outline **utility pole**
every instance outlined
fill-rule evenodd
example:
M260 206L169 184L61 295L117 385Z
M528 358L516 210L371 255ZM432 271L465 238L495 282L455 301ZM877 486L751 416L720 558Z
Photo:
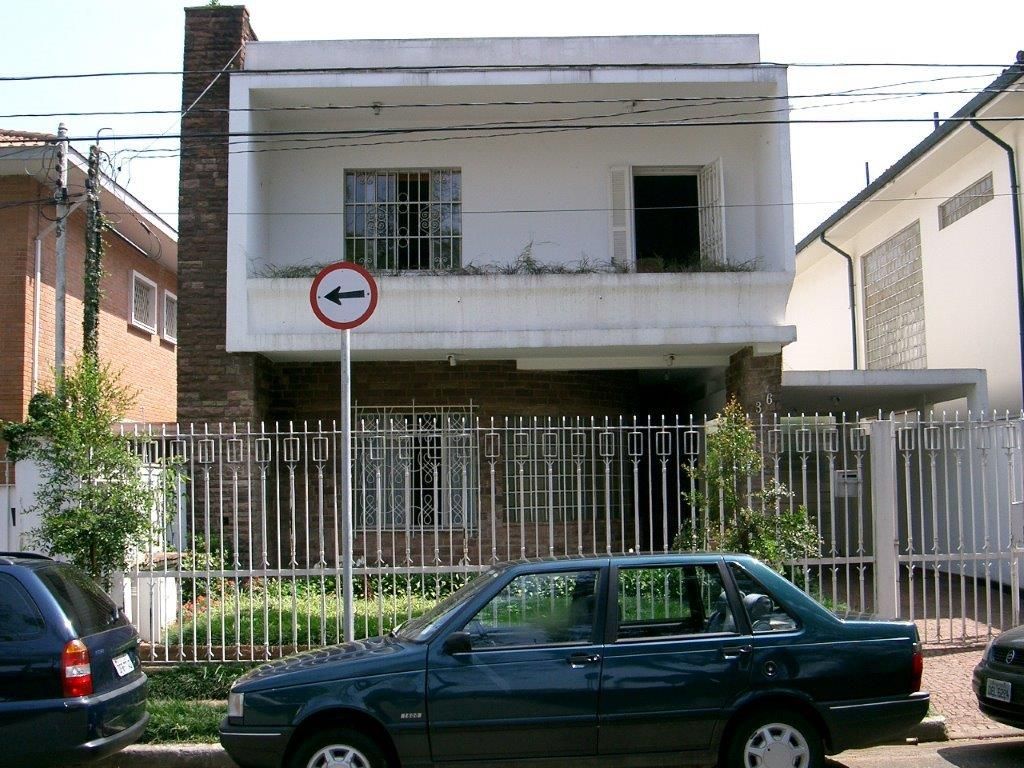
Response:
M57 225L56 252L55 305L55 384L58 388L63 380L65 351L66 299L66 278L68 195L68 158L69 148L66 125L62 122L58 128L57 159L58 182L55 192Z
M100 150L98 145L92 145L90 149L88 161L86 247L84 270L83 309L83 354L95 360L98 356L98 332L100 293L100 282L102 274L102 233L103 225L100 207L100 189L99 180Z

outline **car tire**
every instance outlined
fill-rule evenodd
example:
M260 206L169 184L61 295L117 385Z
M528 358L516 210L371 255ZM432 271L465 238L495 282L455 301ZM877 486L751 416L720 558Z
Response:
M292 754L287 768L327 768L340 762L348 768L387 768L388 764L383 752L374 740L361 732L350 729L328 729L315 732L305 739Z
M821 768L824 764L824 752L821 734L807 719L795 712L787 710L763 710L744 717L731 732L728 743L723 745L723 768L763 768L767 766L784 766L788 768ZM770 752L771 760L766 759Z

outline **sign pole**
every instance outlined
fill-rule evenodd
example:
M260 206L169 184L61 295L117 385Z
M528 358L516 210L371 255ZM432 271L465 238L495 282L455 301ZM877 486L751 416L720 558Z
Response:
M310 287L309 299L312 311L319 320L330 328L342 331L340 344L341 440L339 455L340 490L342 511L340 552L343 584L343 634L345 642L353 642L355 634L353 595L353 495L352 486L353 464L352 450L350 329L362 325L374 312L378 298L378 287L371 273L361 265L349 262L336 262L325 267L316 275Z
M344 329L341 335L341 371L340 375L341 403L341 454L342 530L343 584L344 640L351 643L354 639L353 571L353 539L351 421L351 380L350 329Z

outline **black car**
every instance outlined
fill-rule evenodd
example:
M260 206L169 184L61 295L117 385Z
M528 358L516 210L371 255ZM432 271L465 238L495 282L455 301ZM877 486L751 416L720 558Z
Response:
M140 666L138 654L139 634L95 581L76 568L42 556L19 553L0 553L0 751L0 764L6 767L59 765L104 757L136 741L145 729L147 679Z
M977 697L980 710L986 715L996 721L1019 728L1024 728L1024 626L1020 626L1003 633L990 643L973 673L972 687Z
M325 768L338 765L360 768L517 764L580 765L680 765L822 767L825 754L900 738L926 715L930 696L920 690L923 657L913 623L840 619L768 567L743 555L678 554L651 556L631 555L516 562L491 568L430 611L380 638L323 648L264 665L235 681L220 732L222 745L242 768Z

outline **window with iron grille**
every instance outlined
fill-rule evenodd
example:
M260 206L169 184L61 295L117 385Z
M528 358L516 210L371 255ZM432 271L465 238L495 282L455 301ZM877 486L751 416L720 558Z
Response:
M172 343L177 343L177 299L176 295L168 291L164 291L163 334L163 338Z
M361 264L371 270L440 270L460 266L462 228L461 171L457 169L423 169L419 170L354 170L345 172L345 255L347 260Z
M993 199L993 181L992 172L988 174L944 202L939 207L939 228L943 229Z
M862 261L864 291L866 364L869 369L918 369L927 368L920 229L919 220L864 255Z
M134 270L131 275L131 314L130 321L132 325L150 333L157 333L157 284Z
M474 530L477 524L478 447L472 407L458 408L439 407L408 409L376 408L357 409L354 427L355 448L354 457L355 464L353 493L358 528L412 532L427 531Z

